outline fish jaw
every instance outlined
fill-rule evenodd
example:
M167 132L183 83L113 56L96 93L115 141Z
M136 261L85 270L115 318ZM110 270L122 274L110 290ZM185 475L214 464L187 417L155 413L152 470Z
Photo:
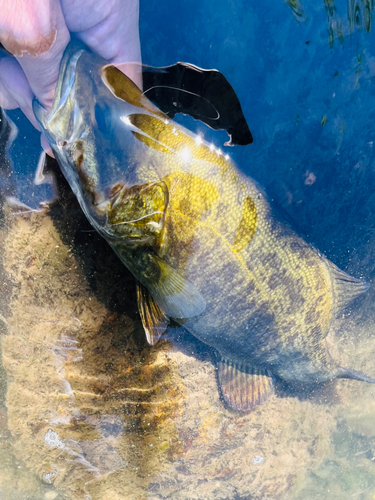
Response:
M72 116L72 109L74 109L75 95L75 76L78 62L84 50L78 50L75 44L69 45L65 52L61 63L59 76L55 92L54 100L50 112L46 111L36 98L33 100L33 111L52 149L61 148L61 143L68 142L72 142L79 132L77 129L77 109Z
M83 114L77 102L76 89L76 78L80 59L85 51L78 42L69 45L65 52L62 60L52 108L49 113L35 98L33 102L33 111L51 147L63 173L77 198L85 214L97 230L102 224L97 210L93 209L93 200L96 196L93 187L97 165L93 165L90 169L94 175L88 175L79 169L81 151L87 132Z

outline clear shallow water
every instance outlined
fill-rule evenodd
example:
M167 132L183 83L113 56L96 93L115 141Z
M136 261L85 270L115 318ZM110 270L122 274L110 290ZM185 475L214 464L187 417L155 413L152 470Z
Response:
M375 494L374 448L375 392L371 386L352 381L338 381L314 392L294 394L280 389L274 399L245 417L224 408L219 398L210 352L187 334L172 331L167 342L155 348L146 347L136 311L132 279L119 265L82 217L68 191L63 192L63 203L51 213L6 218L7 230L1 234L5 270L1 313L9 320L2 344L4 364L1 415L1 498L137 498L200 498L373 499ZM142 2L141 29L144 62L158 67L180 60L221 70L236 90L254 137L254 145L229 151L241 168L263 184L269 194L286 210L310 241L343 269L372 283L374 270L374 178L373 153L375 61L374 34L364 16L365 2L300 2L293 11L287 3L275 0L256 4L199 1L182 4L174 11L168 3L156 6L150 2ZM375 375L374 292L372 288L336 321L329 338L331 355L342 364ZM33 172L39 156L38 138L13 114L20 131L10 151L14 173L11 184L21 200L33 207L50 196L48 185L32 188ZM205 136L220 146L226 137L205 130ZM199 131L203 125L189 122Z

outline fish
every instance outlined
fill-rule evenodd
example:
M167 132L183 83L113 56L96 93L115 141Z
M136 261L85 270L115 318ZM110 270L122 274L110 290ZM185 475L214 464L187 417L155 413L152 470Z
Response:
M343 272L303 238L272 204L259 184L240 170L225 152L170 119L125 74L83 46L69 45L63 58L52 109L48 112L34 99L34 113L66 178L91 224L106 240L136 279L138 307L148 342L154 346L174 321L213 349L219 387L224 403L230 408L246 412L266 402L274 393L276 380L296 385L314 385L340 378L354 379L371 383L375 380L362 373L339 366L329 354L326 338L333 321L348 303L368 289L368 284Z

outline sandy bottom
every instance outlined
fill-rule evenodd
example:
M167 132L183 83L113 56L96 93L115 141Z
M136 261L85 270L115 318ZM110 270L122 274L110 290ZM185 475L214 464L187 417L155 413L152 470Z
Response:
M246 415L227 410L219 398L214 367L209 351L188 334L176 329L154 347L146 345L136 306L134 280L99 236L91 230L78 208L72 208L70 202L57 204L48 211L15 216L8 213L0 238L3 260L3 292L0 312L8 323L1 326L3 369L0 373L0 500L45 499L119 500L124 499L250 499L254 500L345 499L366 500L375 498L375 386L353 381L340 381L318 388L313 392L296 394L282 388L263 406ZM342 365L375 374L374 328L344 316L336 321L329 337L331 353Z

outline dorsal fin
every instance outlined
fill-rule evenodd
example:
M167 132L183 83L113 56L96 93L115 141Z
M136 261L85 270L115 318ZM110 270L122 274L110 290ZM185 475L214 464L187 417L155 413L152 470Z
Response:
M363 280L356 279L343 271L330 261L327 261L328 266L333 285L335 304L336 312L338 312L345 307L355 298L369 289L370 285Z

